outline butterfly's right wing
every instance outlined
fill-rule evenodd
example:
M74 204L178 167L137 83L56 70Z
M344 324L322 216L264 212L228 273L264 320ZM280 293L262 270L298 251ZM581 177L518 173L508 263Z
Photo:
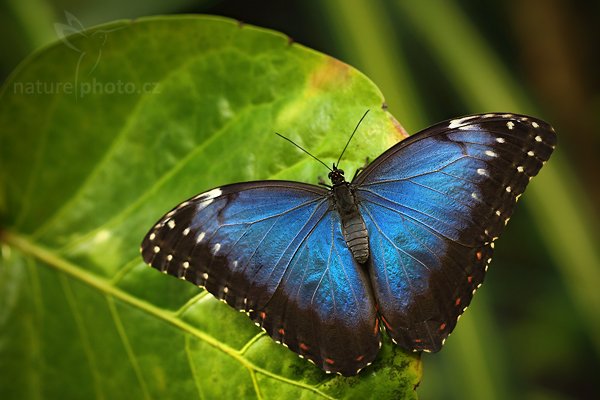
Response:
M379 336L375 307L365 272L355 263L342 236L338 213L332 210L328 192L319 186L284 181L263 181L229 185L203 193L181 204L163 217L147 235L142 244L142 257L152 267L200 286L238 310L244 311L273 338L328 371L351 375L372 361L378 352Z
M373 161L353 182L360 209L367 226L371 253L370 275L382 321L393 339L406 349L415 350L438 351L455 326L458 318L469 304L475 291L483 281L494 247L493 241L501 234L514 209L516 201L524 191L529 181L549 158L556 143L556 135L552 127L543 121L523 115L490 113L465 117L439 123L404 140Z

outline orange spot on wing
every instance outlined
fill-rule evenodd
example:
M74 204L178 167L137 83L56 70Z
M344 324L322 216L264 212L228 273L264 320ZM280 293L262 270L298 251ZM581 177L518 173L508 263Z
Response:
M283 335L285 334L285 330L282 328L281 327L278 331L279 334Z
M446 323L442 323L439 328L440 331L443 331L446 327Z
M309 349L309 348L305 343L301 342L300 341L299 346L302 351L308 351Z
M461 304L461 298L457 298L455 302L455 306L457 306Z
M361 355L357 357L356 356L355 360L360 362L361 361L364 359L364 355Z
M266 313L263 311L261 311L259 315L260 317L260 318L264 320L266 317Z
M480 261L481 261L482 257L482 253L481 251L477 251L476 256L477 260Z
M467 279L469 283L472 283L473 279L473 277L472 276L468 276Z
M378 333L379 329L379 319L376 319L374 327L374 329L373 333L376 335Z
M383 315L381 315L381 319L385 326L387 330L388 330L392 332L393 332L393 329L392 329L387 321Z
M333 360L329 358L325 358L325 362L331 365L335 364L334 363L334 360Z

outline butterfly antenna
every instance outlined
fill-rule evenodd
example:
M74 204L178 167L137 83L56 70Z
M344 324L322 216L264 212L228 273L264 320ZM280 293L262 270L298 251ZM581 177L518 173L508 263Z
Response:
M347 142L337 161L336 166L339 166L341 159L349 144L357 130L363 120L366 116L370 110L368 109L361 118L358 123L354 129L354 130Z
M300 146L294 142L290 139L276 132L275 133L275 134L282 138L286 140L301 150L305 153L325 166L328 170L332 171L332 169L326 164L315 156L313 155L305 149Z

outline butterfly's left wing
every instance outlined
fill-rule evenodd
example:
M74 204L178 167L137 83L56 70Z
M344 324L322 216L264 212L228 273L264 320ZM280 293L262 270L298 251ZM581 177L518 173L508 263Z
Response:
M244 311L273 338L314 363L326 371L352 375L373 361L379 349L379 333L375 308L366 273L353 259L343 238L339 214L333 210L328 190L318 186L286 181L260 181L227 185L201 194L181 204L164 216L146 236L142 244L142 255L145 261L154 268L202 287L240 311Z
M438 351L482 282L492 255L493 241L499 236L512 213L516 202L530 180L548 159L556 143L555 131L545 122L531 117L509 114L486 114L466 117L440 123L410 137L388 150L367 167L353 182L359 206L368 229L371 254L370 274L381 319L393 339L406 349L415 350Z

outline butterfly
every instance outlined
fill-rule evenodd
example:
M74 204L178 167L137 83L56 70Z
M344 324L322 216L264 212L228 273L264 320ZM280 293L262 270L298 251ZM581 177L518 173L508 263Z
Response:
M438 352L482 282L490 262L495 241L503 230L527 184L549 158L556 144L556 133L548 123L526 115L490 113L462 117L439 123L409 137L387 150L347 182L338 162L329 169L330 185L313 185L299 182L270 180L230 184L204 192L179 204L160 219L142 240L141 253L145 262L154 268L203 288L236 309L245 312L274 339L326 371L352 376L374 361L380 349L383 329L400 348L410 351Z

